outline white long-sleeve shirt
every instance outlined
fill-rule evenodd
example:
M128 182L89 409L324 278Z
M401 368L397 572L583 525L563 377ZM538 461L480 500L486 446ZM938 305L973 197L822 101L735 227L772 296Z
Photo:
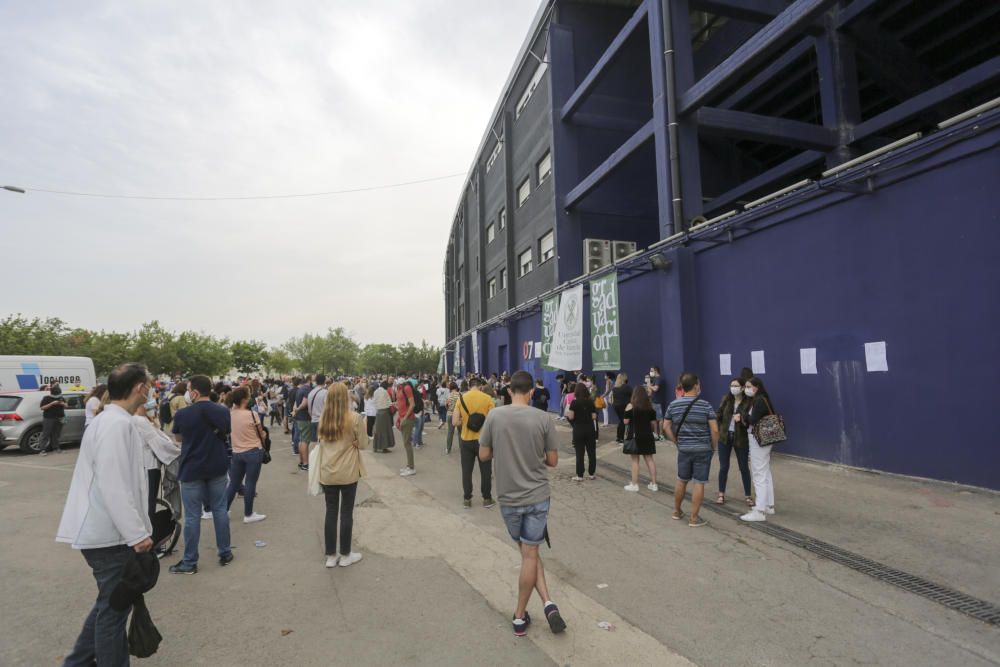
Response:
M68 543L77 549L93 549L125 544L132 547L152 535L152 527L147 513L148 479L143 462L143 441L131 415L117 405L110 404L93 421L84 433L71 484L56 538L57 542Z
M144 468L149 470L158 468L160 462L169 466L180 454L180 448L166 433L156 428L145 416L135 415L132 418L138 430L143 442L143 458Z

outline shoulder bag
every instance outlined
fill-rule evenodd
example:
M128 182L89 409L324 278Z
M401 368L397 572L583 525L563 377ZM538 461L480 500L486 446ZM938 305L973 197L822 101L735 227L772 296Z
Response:
M779 415L775 414L767 398L762 397L767 405L769 414L760 418L753 427L753 433L760 446L767 446L787 440L783 418Z
M462 406L468 416L466 426L469 431L478 433L482 428L486 419L486 415L478 412L470 412L464 400L464 396L460 396L459 400Z
M675 444L677 444L679 439L679 435L681 428L689 413L694 404L701 399L694 398L685 410L680 420L677 425L676 430L673 434Z
M269 434L268 433L266 438L262 437L260 431L256 427L258 423L257 418L255 417L253 412L251 412L253 423L262 447L262 463L267 464L271 462L272 458L270 453L271 445ZM266 429L261 421L260 426L262 431L263 429L267 433Z
M625 455L638 455L638 447L635 435L635 422L634 411L627 428L627 432L622 451Z

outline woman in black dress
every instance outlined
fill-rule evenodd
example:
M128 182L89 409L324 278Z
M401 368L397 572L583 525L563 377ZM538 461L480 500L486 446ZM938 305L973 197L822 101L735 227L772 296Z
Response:
M631 455L631 483L623 487L628 492L638 492L639 468L640 456L644 459L649 473L650 482L646 487L652 491L659 491L656 481L655 450L654 425L656 421L656 413L650 400L649 394L644 386L639 386L632 393L631 401L625 408L623 421L626 426L627 437L636 439L637 453Z
M576 474L573 478L574 481L582 481L584 472L584 451L589 458L588 477L592 480L596 479L597 411L587 386L582 382L577 384L574 399L571 403L567 412L567 417L572 425L572 439L576 454Z

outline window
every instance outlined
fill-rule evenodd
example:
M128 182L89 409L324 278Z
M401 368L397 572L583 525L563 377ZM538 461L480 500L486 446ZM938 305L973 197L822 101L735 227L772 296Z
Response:
M498 214L498 224L499 230L504 230L506 226L506 212L504 208L501 208Z
M494 147L490 155L487 160L486 165L486 171L488 174L499 156L503 145L502 141L502 137L500 137Z
M499 289L502 290L506 289L507 285L507 268L502 268L499 273Z
M554 239L554 232L550 231L541 238L539 244L540 263L543 263L555 256Z
M491 243L495 238L495 225L491 222L487 227L486 231L486 235L487 243Z
M534 72L519 100L516 107L515 118L519 117L527 106L527 104L538 85L547 68L547 64L544 62L539 63Z
M533 270L532 248L529 248L519 255L518 259L519 277L522 277Z
M478 255L476 257L476 271L478 272L480 267L480 263L479 261L480 259Z
M488 280L487 286L488 298L492 298L496 295L497 291L497 282L496 278L492 278Z
M536 166L537 180L539 184L540 184L551 175L551 155L550 151L547 151L538 162Z
M530 177L526 177L518 187L517 190L517 199L518 207L523 206L529 197L531 192L531 182Z

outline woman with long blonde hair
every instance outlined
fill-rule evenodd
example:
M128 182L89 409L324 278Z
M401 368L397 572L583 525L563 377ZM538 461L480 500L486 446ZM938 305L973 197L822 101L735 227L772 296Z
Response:
M354 506L358 483L366 474L360 452L368 443L364 416L353 411L351 405L349 391L345 383L336 383L330 388L318 426L320 483L323 489L326 503L325 536L326 567L346 567L361 560L363 554L351 551ZM340 547L337 551L338 516Z

